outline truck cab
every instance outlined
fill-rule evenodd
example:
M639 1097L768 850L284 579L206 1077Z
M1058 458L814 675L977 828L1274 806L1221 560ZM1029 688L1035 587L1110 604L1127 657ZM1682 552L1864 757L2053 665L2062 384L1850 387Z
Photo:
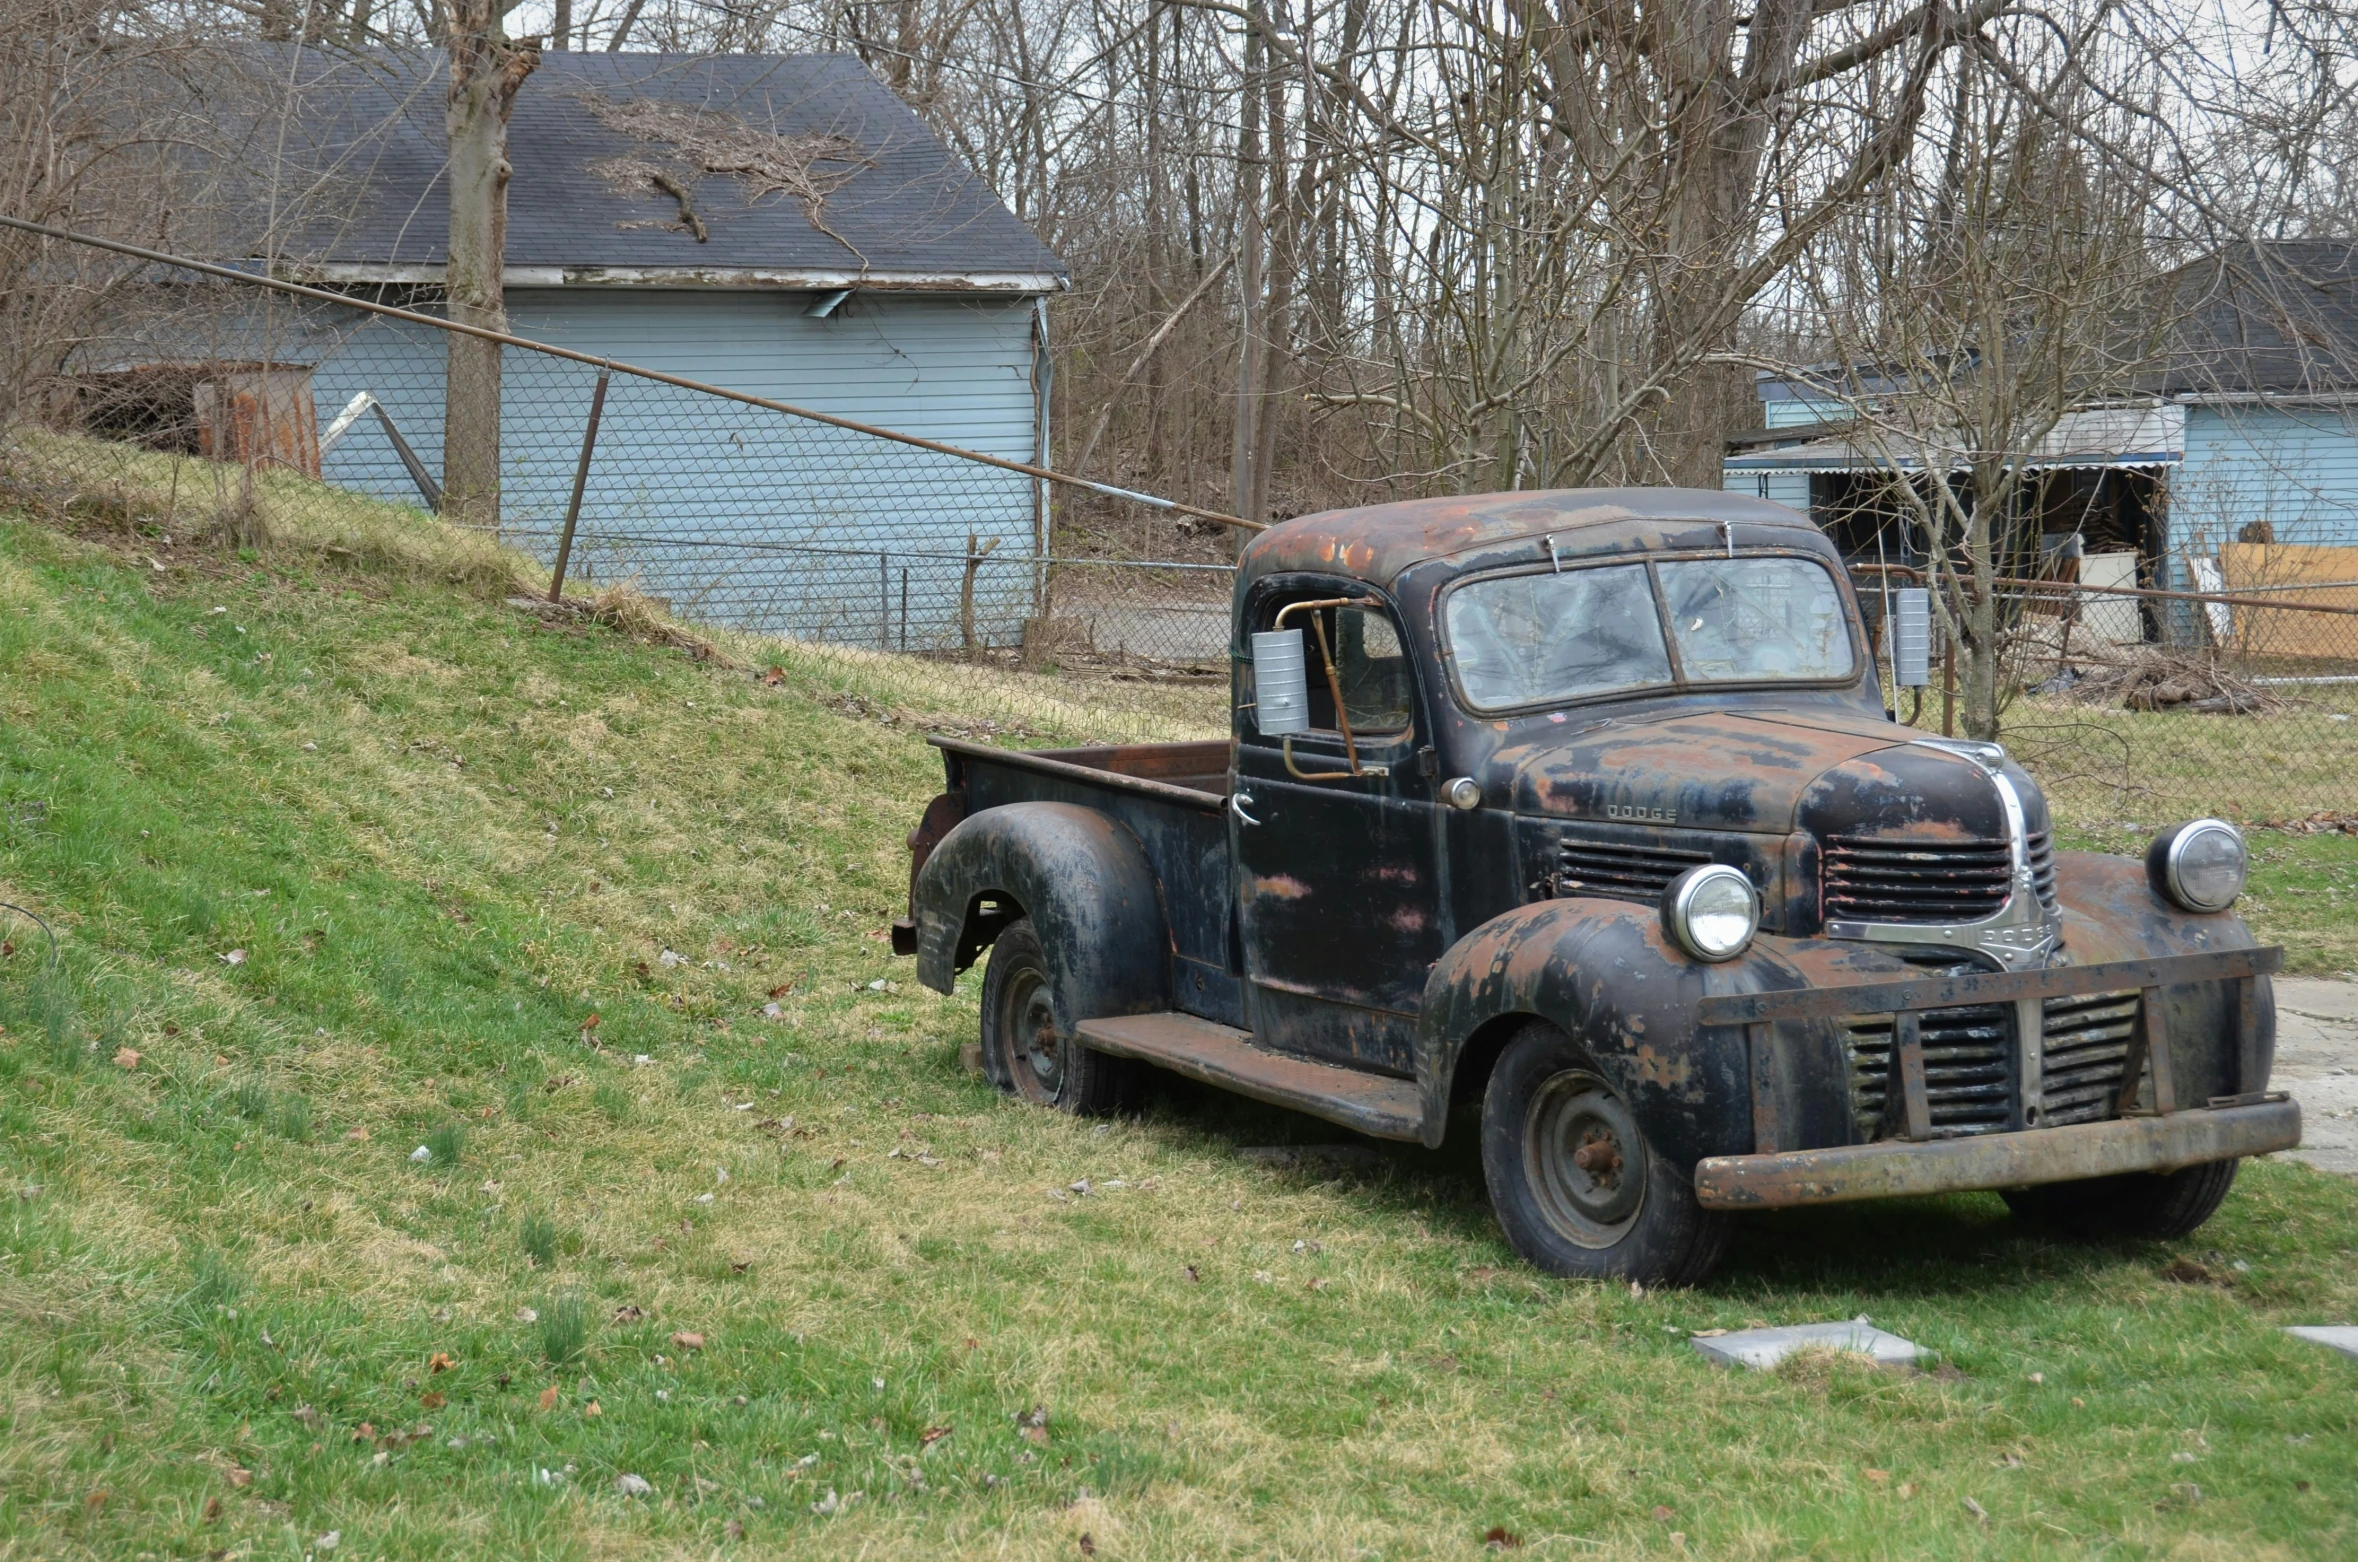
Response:
M1711 1270L1743 1211L1965 1189L2000 1190L2019 1213L2083 1234L2179 1235L2226 1197L2239 1158L2298 1143L2298 1107L2269 1089L2278 950L2259 946L2233 910L2246 858L2232 826L2198 819L2162 833L2144 861L2057 851L2039 785L1997 745L1929 737L1893 722L1840 555L1802 515L1722 492L1642 489L1512 494L1385 505L1309 516L1265 530L1241 554L1232 610L1231 740L1016 753L940 738L948 783L912 834L911 908L895 939L937 990L991 949L983 990L983 1066L1001 1089L1070 1111L1118 1111L1158 1067L1382 1137L1439 1146L1450 1132L1475 1132L1500 1226L1526 1260L1558 1274L1691 1284Z

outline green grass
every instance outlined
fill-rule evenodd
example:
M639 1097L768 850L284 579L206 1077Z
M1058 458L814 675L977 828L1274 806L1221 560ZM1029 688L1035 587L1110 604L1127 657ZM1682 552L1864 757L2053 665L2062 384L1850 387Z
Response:
M1439 1154L1385 1146L1369 1167L1268 1169L1237 1148L1340 1133L1176 1085L1143 1117L1096 1125L1012 1105L958 1070L975 996L926 994L881 940L906 886L902 838L941 770L905 723L843 717L841 670L795 667L776 685L593 625L541 626L485 585L297 547L159 554L0 520L0 896L49 916L64 942L56 979L25 938L0 979L0 1551L46 1557L299 1557L337 1530L341 1557L809 1554L1103 1557L1475 1555L1495 1525L1540 1555L1768 1557L2344 1557L2358 1550L2358 1368L2277 1330L2358 1315L2358 1187L2290 1163L2250 1167L2222 1216L2187 1243L2084 1249L2014 1225L1995 1198L1969 1197L1756 1220L1708 1289L1650 1296L1534 1276L1499 1240L1465 1135ZM1865 1315L1934 1349L1950 1371L1905 1377L1819 1360L1766 1376L1715 1373L1688 1348L1690 1330Z

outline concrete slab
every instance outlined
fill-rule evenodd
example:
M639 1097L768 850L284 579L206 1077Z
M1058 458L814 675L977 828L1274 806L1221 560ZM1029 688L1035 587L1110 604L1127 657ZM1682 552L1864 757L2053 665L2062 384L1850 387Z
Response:
M2304 1144L2287 1155L2344 1175L2358 1175L2358 983L2308 978L2278 978L2273 982L2278 1012L2278 1050L2271 1085L2289 1091L2302 1107Z
M1913 1363L1925 1354L1919 1346L1860 1321L1849 1321L1747 1330L1715 1337L1692 1337L1690 1342L1694 1349L1716 1365L1766 1370L1796 1351L1812 1348L1854 1351L1871 1356L1878 1364L1901 1365Z
M2285 1332L2292 1336L2320 1344L2354 1358L2358 1358L2358 1327L2344 1326L2297 1326L2285 1328Z

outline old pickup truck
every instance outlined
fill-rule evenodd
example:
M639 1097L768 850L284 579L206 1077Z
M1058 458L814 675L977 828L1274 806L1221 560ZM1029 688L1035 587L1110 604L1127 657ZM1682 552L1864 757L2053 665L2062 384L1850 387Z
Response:
M1309 516L1265 530L1241 554L1232 607L1232 739L1020 753L940 738L948 781L912 834L911 904L894 944L940 992L990 949L980 997L983 1067L1003 1091L1079 1114L1119 1110L1153 1066L1386 1139L1440 1146L1454 1122L1475 1133L1497 1220L1527 1261L1559 1274L1692 1284L1713 1268L1740 1212L1962 1190L1999 1190L2018 1213L2082 1235L2182 1236L2212 1215L2244 1158L2298 1143L2299 1107L2268 1088L2276 1029L2269 975L2281 962L2231 911L2246 874L2243 838L2227 823L2198 819L2161 833L2145 860L2056 851L2041 788L1997 745L1925 736L1890 719L1870 641L1838 552L1797 512L1730 494L1653 489L1530 493L1385 505Z

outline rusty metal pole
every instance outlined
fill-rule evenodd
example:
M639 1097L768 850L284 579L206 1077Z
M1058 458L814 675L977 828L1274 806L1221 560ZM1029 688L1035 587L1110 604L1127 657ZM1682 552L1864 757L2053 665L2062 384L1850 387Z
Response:
M560 540L553 567L548 599L552 603L559 602L576 530L608 388L610 369L602 366L596 381L574 482Z
M1943 702L1943 734L1947 737L1953 737L1956 687L1955 650L1955 634L1946 637L1944 645Z

